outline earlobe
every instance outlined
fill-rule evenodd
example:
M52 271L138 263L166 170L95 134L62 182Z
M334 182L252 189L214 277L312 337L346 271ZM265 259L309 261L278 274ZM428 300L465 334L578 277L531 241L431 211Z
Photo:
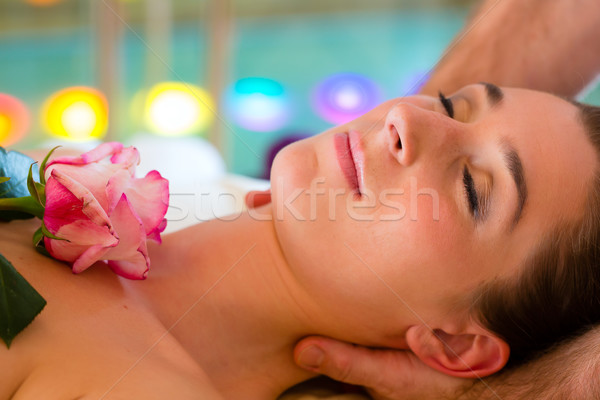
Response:
M247 193L245 197L245 203L248 208L257 208L263 205L267 204L271 202L271 193L270 189L262 191L257 191L253 190Z
M505 366L509 356L509 346L500 338L478 326L472 326L469 333L455 334L450 334L439 329L433 330L424 325L417 325L409 328L406 334L407 343L413 353L427 365L439 371L451 376L467 378L477 378L491 375Z

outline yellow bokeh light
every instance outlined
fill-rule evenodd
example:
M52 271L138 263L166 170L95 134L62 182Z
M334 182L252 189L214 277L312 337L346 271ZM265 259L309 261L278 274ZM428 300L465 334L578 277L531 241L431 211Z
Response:
M10 119L6 114L0 113L0 143L3 143L10 135L12 128L12 123Z
M156 85L150 90L146 98L144 118L149 128L154 132L160 135L171 136L179 136L188 135L205 131L213 121L215 107L214 102L208 92L194 85L180 82L165 82Z
M91 136L97 123L97 117L92 107L87 103L83 101L77 101L65 109L61 118L61 123L74 139L85 139Z
M92 88L84 87L72 87L61 91L55 94L47 100L44 106L43 116L44 124L49 132L55 136L65 139L76 141L80 141L100 139L104 136L108 123L108 105L104 96L98 91Z

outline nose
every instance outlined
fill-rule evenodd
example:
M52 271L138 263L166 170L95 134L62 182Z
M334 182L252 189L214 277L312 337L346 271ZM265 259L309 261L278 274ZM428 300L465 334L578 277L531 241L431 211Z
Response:
M384 128L387 138L389 151L400 164L407 166L412 164L427 150L434 150L428 147L446 147L451 139L450 134L451 129L448 125L452 120L433 110L406 102L402 102L395 105L387 114Z

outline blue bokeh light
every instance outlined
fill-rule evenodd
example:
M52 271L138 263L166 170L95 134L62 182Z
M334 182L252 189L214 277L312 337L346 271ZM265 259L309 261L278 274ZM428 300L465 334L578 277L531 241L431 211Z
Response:
M225 110L229 118L241 127L253 131L265 132L274 131L280 129L289 121L291 114L291 107L289 98L283 86L278 82L267 78L251 77L239 80L229 88L225 96Z

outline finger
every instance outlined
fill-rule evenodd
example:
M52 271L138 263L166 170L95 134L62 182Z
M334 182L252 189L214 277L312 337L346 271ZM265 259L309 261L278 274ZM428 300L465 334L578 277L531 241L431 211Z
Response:
M398 378L403 372L404 363L408 363L407 352L401 351L390 351L371 349L321 337L310 337L302 340L296 347L294 353L295 362L300 366L308 370L329 376L333 379L355 385L377 388L398 383ZM393 376L384 377L384 372L393 370ZM391 382L384 382L387 378Z
M336 380L355 385L364 386L375 399L417 399L454 397L451 395L467 387L472 381L445 375L427 366L410 351L387 349L371 349L326 338L313 336L304 339L297 344L294 351L294 360L300 366L310 371L326 375Z
M271 202L271 194L270 189L263 191L251 191L247 193L245 199L245 203L248 208L256 208Z

